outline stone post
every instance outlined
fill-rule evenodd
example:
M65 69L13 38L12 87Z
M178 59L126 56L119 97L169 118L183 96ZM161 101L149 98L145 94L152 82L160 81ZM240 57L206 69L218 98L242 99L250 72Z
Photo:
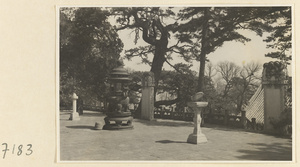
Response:
M201 97L202 99L203 94L202 92L198 92L192 97L192 101L194 102L189 102L187 105L193 109L194 113L194 119L193 117L194 124L194 128L193 133L188 136L187 142L190 143L197 144L207 142L207 140L206 136L202 133L201 128L201 122L202 118L201 117L201 113L202 113L204 108L208 105L208 102L200 102Z
M186 117L187 107L184 107L183 114L183 120L186 120Z
M77 93L73 93L72 99L73 101L73 110L71 114L70 115L69 121L70 120L80 120L79 115L76 111L77 107L76 100L77 102L78 96L75 94Z
M247 124L246 119L246 112L243 108L241 111L241 126L242 128L246 128L246 122Z
M284 64L283 64L279 62L270 62L264 64L263 74L262 79L262 83L264 91L264 131L268 133L272 133L276 131L275 130L271 122L275 120L279 121L281 113L284 109L285 85L287 84L285 68Z
M154 120L154 87L155 85L154 74L151 72L147 73L144 73L142 80L142 91L141 114L141 118L147 120Z
M83 102L82 98L79 97L76 102L77 104L76 103L77 107L76 111L77 111L79 115L83 115Z

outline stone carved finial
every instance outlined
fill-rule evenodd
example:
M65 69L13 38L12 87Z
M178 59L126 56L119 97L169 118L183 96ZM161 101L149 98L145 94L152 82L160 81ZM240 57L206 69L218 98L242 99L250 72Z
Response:
M202 100L202 99L204 95L204 93L202 92L197 92L197 93L192 96L191 95L191 100L194 102Z
M73 100L77 100L78 98L79 97L75 94L77 93L73 93L72 98Z
M264 67L263 71L263 75L262 78L263 84L281 84L285 83L286 77L286 65L281 62L277 61L273 62L266 63L262 66Z

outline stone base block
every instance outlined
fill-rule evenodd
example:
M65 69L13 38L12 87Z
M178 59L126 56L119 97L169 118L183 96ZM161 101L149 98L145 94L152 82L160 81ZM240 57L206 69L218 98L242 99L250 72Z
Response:
M134 118L130 116L126 117L108 117L108 116L104 118L105 124L102 129L105 130L118 130L129 129L133 129L132 123L133 119Z
M194 133L190 134L187 140L188 143L192 143L195 144L203 143L207 142L207 139L205 135L203 134L192 134Z
M100 123L96 122L95 125L94 130L102 130L102 127Z
M76 113L71 113L70 116L69 120L80 120L79 113L75 112Z

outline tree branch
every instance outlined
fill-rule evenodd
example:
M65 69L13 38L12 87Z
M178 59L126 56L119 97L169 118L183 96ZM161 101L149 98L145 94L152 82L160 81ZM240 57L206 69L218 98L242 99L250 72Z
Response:
M143 33L142 37L144 41L151 45L155 45L155 40L151 39L149 36L149 31L146 21L143 21L138 17L137 12L137 11L133 13L133 16L135 20L135 26L137 27L141 27L143 32Z
M116 31L125 30L123 29L130 28L136 28L132 25L126 25L116 28Z
M173 68L178 72L182 74L185 74L173 65L166 59L165 62Z

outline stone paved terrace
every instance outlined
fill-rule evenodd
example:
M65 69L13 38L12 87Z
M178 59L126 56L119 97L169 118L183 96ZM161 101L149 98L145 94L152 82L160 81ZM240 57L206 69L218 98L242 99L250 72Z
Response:
M209 142L197 145L186 143L187 137L193 130L193 123L191 122L168 120L159 119L151 122L143 120L135 119L133 123L135 129L131 130L110 131L106 130L93 130L96 121L104 125L104 115L98 112L84 111L84 115L80 116L80 121L69 121L69 112L60 112L60 155L61 161L154 161L292 161L292 139L281 138L263 134L245 131L240 129L233 129L212 125L206 125L202 127L202 131L206 136Z

